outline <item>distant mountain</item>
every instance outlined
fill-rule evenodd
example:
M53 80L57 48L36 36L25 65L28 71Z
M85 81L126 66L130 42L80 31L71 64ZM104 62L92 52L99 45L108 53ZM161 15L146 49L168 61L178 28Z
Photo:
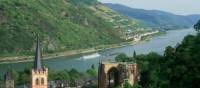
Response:
M198 20L199 18L200 20L200 15L191 15L187 16L177 15L170 13L162 11L155 10L151 10L137 9L128 7L123 5L117 4L105 3L105 5L117 12L121 13L122 14L131 18L137 19L141 21L147 25L145 26L161 27L167 29L181 28L192 27Z

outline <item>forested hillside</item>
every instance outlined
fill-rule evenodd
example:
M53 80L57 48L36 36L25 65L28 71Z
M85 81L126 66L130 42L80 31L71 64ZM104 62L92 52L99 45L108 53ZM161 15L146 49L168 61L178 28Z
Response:
M115 25L121 25L124 23L118 23L112 18L108 20L103 18L103 16L98 14L100 12L106 14L112 13L111 15L116 13L111 11L104 13L97 5L103 8L107 8L102 5L96 0L0 0L0 52L1 56L6 56L10 54L13 55L19 55L23 54L27 55L33 52L35 39L36 34L39 34L42 42L44 52L48 53L60 51L70 50L93 47L98 45L118 43L124 41L120 37ZM129 20L125 23L128 25L131 24L134 28L135 22ZM128 20L128 19L119 15L117 20ZM112 20L113 22L109 21ZM124 22L126 21L121 21Z

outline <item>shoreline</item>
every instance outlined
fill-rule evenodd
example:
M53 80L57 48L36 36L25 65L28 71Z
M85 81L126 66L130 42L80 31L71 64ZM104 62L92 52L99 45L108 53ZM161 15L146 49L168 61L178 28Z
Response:
M146 38L144 40L136 41L137 42L132 41L124 42L117 44L103 45L106 47L98 49L92 48L83 49L77 50L73 50L61 52L59 52L51 54L46 54L42 56L43 58L43 60L54 59L61 57L66 57L78 55L92 53L104 50L112 49L117 48L123 47L127 46L134 45L147 42L148 41L152 38L156 36L164 35L161 33L160 35L160 32L152 35L148 35L152 37ZM17 63L30 62L34 60L34 56L15 56L11 57L7 57L3 58L0 60L0 64L4 64Z
M125 43L130 43L128 44L122 44L124 45L118 44L112 44L107 46L111 46L114 45L113 47L109 47L104 49L96 49L92 48L86 49L81 49L82 52L79 52L76 50L67 51L58 53L51 54L47 54L41 57L43 57L43 60L54 59L60 57L66 57L78 55L83 54L92 53L104 50L118 48L127 46L132 45L138 44L143 42L145 41L140 41L136 43L124 42ZM21 56L17 57L17 56L15 57L7 57L2 60L0 60L0 64L5 64L16 63L29 62L33 61L34 57L35 56ZM8 59L6 61L6 58L10 58ZM11 58L13 59L10 59ZM19 59L20 58L22 59Z

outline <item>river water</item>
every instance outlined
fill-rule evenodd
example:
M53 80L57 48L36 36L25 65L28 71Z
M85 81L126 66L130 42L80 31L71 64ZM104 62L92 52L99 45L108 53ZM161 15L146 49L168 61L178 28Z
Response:
M105 57L109 55L107 54L118 53L125 53L130 56L132 56L134 50L135 50L137 54L146 54L150 52L156 52L160 54L162 54L167 46L176 46L176 44L181 42L184 37L189 34L194 34L196 33L194 29L190 28L192 29L173 30L169 31L164 35L154 37L149 41L143 43L127 46L119 48L111 49L99 52L104 57L100 57L91 59L83 60L79 57L81 57L81 55L77 55L68 57L61 57L53 59L51 59L43 61L43 65L44 64L52 70L61 70L65 69L69 70L73 68L81 72L85 71L89 68L90 68L93 63L97 69L98 64L100 59L112 59L116 56L115 55L107 57ZM21 70L28 66L32 66L32 62L22 62L22 63L4 64L0 64L0 75L4 74L7 68L10 67L16 70Z

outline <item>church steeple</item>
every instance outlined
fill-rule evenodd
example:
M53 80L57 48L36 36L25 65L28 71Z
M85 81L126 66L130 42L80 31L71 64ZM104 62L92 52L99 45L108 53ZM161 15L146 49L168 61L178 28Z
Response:
M34 69L37 70L43 70L41 58L41 54L40 45L39 36L37 36L37 41L35 54L34 65Z
M8 69L5 75L4 74L4 79L5 81L10 80L12 80L12 73L11 69Z
M3 88L15 88L15 83L13 77L11 68L10 70L9 68L4 76L4 83L5 83Z
M40 45L39 36L37 36L37 41L35 54L34 65L32 70L31 71L31 83L30 88L48 88L48 68L45 68L42 63L41 53L41 49Z

